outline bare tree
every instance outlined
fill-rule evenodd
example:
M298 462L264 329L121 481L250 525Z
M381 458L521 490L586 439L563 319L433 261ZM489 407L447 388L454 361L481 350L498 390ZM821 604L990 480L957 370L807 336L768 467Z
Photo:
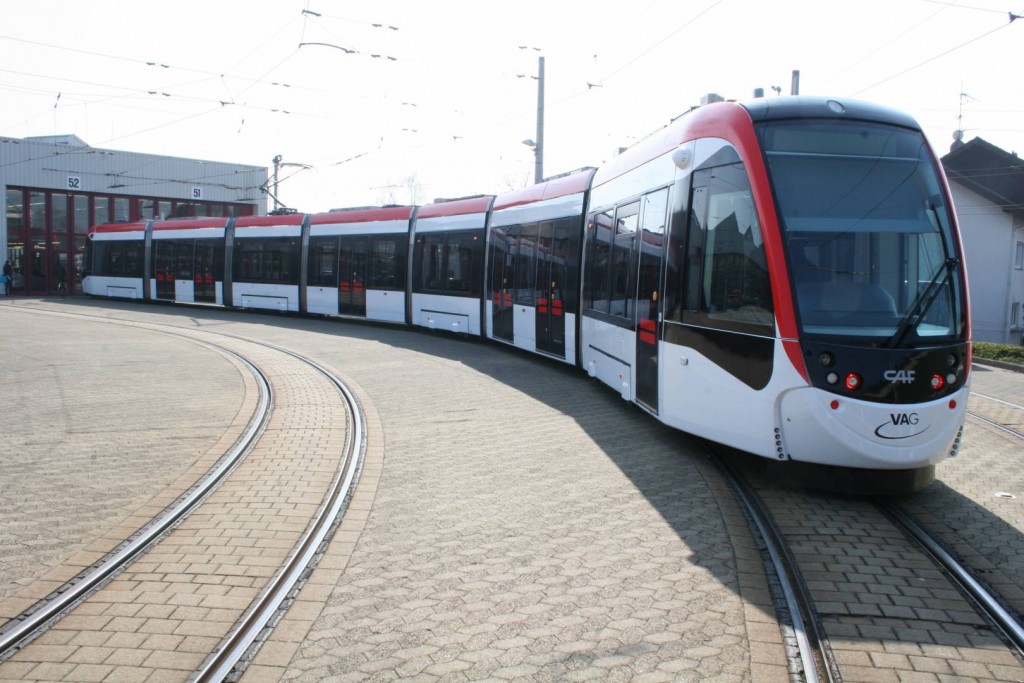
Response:
M503 179L504 190L509 191L523 189L531 185L534 177L532 169L528 169L518 173L504 174Z
M422 202L423 188L422 184L415 173L413 173L403 178L401 184L408 196L408 202L411 206Z
M417 175L413 173L405 177L399 182L389 182L384 185L375 187L378 191L377 200L380 205L394 205L401 204L405 199L409 205L421 204L423 197L423 186Z

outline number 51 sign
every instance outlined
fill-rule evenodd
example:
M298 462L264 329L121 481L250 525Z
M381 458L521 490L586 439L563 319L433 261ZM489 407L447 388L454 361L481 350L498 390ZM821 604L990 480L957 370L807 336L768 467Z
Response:
M191 198L194 200L201 200L203 197L203 187L192 187L191 194Z

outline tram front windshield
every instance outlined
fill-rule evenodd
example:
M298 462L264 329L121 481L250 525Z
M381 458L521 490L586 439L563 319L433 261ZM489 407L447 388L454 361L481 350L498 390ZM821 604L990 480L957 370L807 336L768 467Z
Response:
M911 346L963 338L964 331L961 297L962 265L957 262L950 215L932 156L920 132L888 125L853 121L800 121L763 122L758 129L772 182L803 335L842 335L848 342L892 346Z

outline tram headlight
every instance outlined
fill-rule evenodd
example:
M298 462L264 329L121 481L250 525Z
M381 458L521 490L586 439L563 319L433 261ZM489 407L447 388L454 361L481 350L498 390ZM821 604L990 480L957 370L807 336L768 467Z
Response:
M835 362L835 356L830 352L826 351L819 354L818 359L819 364L823 367L827 368L832 366Z
M826 376L826 380L830 385L834 385L838 383L839 377L838 373L834 372L829 372Z
M956 383L957 379L957 378L956 374L952 373L948 373L946 377L946 382L948 385L952 385Z
M845 383L846 390L854 391L860 388L862 384L862 379L860 375L856 373L850 373L846 375L844 385Z
M946 382L942 376L938 374L934 374L930 381L930 385L932 390L936 391L941 390L945 386Z

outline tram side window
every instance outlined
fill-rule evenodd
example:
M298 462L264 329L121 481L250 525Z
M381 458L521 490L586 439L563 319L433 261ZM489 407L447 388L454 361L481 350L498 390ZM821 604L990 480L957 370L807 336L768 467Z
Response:
M617 316L632 319L635 294L636 268L634 257L639 213L639 203L635 202L631 204L617 209L615 219L615 234L613 240L613 249L610 263L611 277L611 287L609 301L610 313Z
M404 270L404 264L400 258L399 238L394 237L376 238L371 241L370 267L370 288L380 290L403 290L405 285Z
M774 326L773 308L764 242L755 207L743 164L733 164L712 169L705 196L702 190L695 188L689 238L686 283L687 309L698 311L703 323L711 326L771 334Z
M517 245L515 249L513 278L515 303L529 305L534 305L536 298L536 293L534 285L539 237L539 226L537 222L516 226Z
M337 264L338 238L334 236L327 237L314 237L310 239L309 280L309 285L314 286L334 288L338 286Z
M234 260L234 280L240 282L275 284L297 284L300 258L300 244L298 238L248 238L238 239L235 244L237 254Z
M175 257L176 261L175 270L175 278L183 280L191 280L193 276L193 262L194 240L177 240L175 247Z
M588 309L605 313L609 313L609 266L612 248L612 236L613 224L612 211L608 210L593 215L588 223L587 239L586 282L585 302Z
M93 243L94 274L98 276L127 277L143 278L143 263L144 243L140 241L98 241Z
M479 231L455 231L447 232L427 233L417 238L416 265L416 291L441 293L458 296L473 296L479 292L482 275L481 241Z
M636 291L636 245L639 214L639 202L634 202L614 209L595 214L591 218L587 237L588 241L587 282L586 302L589 309L622 318L632 319Z

